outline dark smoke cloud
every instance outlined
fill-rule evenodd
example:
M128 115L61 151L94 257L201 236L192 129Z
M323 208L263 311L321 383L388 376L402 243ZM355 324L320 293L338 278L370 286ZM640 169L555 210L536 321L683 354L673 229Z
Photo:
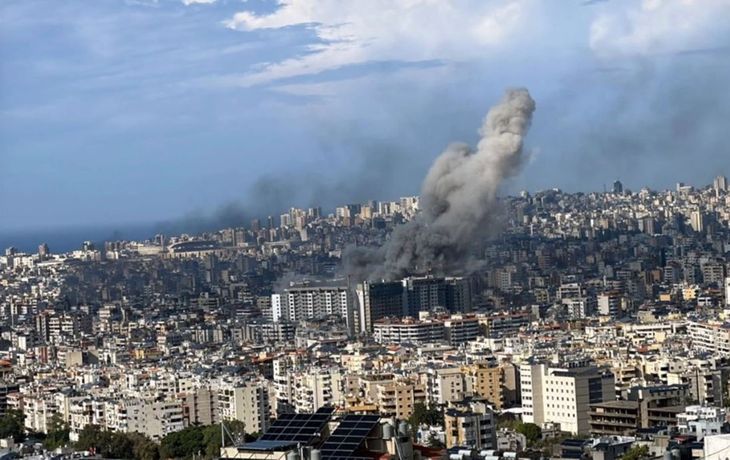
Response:
M430 271L445 272L462 271L470 262L470 254L475 242L482 239L489 228L496 209L497 192L503 180L516 174L524 160L523 139L529 128L535 104L526 89L508 90L502 101L489 111L479 132L481 138L475 150L464 144L452 144L434 162L422 185L421 200L421 212L409 222L396 228L382 248L350 248L344 255L345 270L349 274L362 278L398 278L408 273Z

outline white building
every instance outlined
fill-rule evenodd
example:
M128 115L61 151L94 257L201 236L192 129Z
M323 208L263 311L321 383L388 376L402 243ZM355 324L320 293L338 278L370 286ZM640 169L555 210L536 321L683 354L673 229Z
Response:
M704 351L726 356L730 354L730 327L724 324L708 323L690 322L688 325L688 333L691 339L693 348L700 351Z
M597 299L598 313L601 315L608 316L612 318L617 317L620 311L621 307L621 298L618 294L607 293L598 295Z
M319 318L334 315L347 319L348 291L346 287L307 287L291 287L280 293L272 294L271 299L273 322L285 320L292 321L298 321L313 318Z
M614 375L584 361L566 362L558 368L545 364L525 364L520 367L521 383L521 392L523 407L522 421L540 425L546 422L560 423L561 430L577 434L582 434L590 432L589 417L589 404L615 399L615 384Z
M381 343L425 343L438 342L444 340L445 334L444 322L437 320L427 320L421 321L408 318L400 320L398 319L390 318L375 322L373 326L373 337L376 342Z
M729 453L730 451L730 434L720 434L718 435L706 436L704 439L704 460L724 460L730 457Z
M166 435L184 428L182 404L176 400L151 400L135 398L131 398L122 400L106 402L104 409L104 428L109 430L129 433L136 432L143 433L154 440L160 440Z
M680 433L696 436L700 441L703 437L720 434L726 418L726 409L712 406L706 406L695 405L686 407L684 412L677 415L677 427Z
M263 433L268 429L270 413L268 385L263 379L247 382L220 382L217 389L218 393L217 406L219 420L238 420L244 422L244 430L248 433Z

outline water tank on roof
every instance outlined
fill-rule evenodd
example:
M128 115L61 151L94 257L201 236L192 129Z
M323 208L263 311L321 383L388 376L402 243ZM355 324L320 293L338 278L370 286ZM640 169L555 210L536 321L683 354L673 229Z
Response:
M310 460L321 460L321 451L318 449L312 449L311 453L310 454Z
M383 438L385 440L390 440L394 435L394 428L392 424L388 423L387 423L382 426Z
M404 421L400 421L398 431L399 436L408 436L409 434L408 424Z
M288 453L286 457L287 460L299 460L299 455L298 451L294 450Z

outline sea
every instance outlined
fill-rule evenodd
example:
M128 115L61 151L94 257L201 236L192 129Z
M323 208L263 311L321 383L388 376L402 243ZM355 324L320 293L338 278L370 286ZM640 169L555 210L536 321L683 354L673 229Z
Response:
M15 229L6 231L0 230L0 254L5 248L14 247L23 252L30 253L36 253L40 244L46 243L52 253L60 253L69 252L81 248L84 241L91 241L99 247L106 241L131 240L141 241L154 238L155 234L159 232L159 224L127 224L129 225L88 226L19 230Z

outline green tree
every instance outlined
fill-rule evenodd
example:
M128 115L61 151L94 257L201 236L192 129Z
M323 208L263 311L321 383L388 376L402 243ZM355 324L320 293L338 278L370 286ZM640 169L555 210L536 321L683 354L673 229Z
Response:
M641 446L634 446L627 450L621 458L624 460L639 460L649 458L649 448L645 444Z
M497 428L508 428L514 430L518 427L520 423L515 415L508 412L497 415Z
M13 410L8 410L0 419L0 438L12 438L18 442L25 440L24 419L24 415L21 411Z
M140 433L131 433L127 435L133 443L133 457L138 460L159 460L160 457L159 452L159 448L156 443Z
M104 457L126 459L138 458L135 453L135 441L134 434L120 433L103 430L100 426L89 425L82 430L79 434L79 439L75 445L76 449L93 451L98 455Z
M45 448L51 450L68 445L70 431L68 426L62 418L60 414L57 413L52 415L52 416L48 423L47 435L43 443Z
M203 442L205 446L205 455L209 458L216 458L220 455L221 443L221 428L219 424L215 424L203 428L203 434L204 437ZM242 421L236 420L224 421L226 430L226 444L248 442L256 438L252 438L245 433L245 425Z
M88 425L83 428L79 434L78 440L75 444L76 449L83 450L95 451L106 442L108 441L107 433L100 427L96 425Z
M180 431L167 434L161 441L160 446L160 456L163 458L188 458L194 455L206 453L204 427L191 426Z
M535 443L541 440L542 435L541 428L537 425L533 423L521 423L517 426L516 431L524 435L527 440L528 446L532 446Z
M414 406L412 415L408 420L414 430L421 424L425 424L433 426L443 426L444 421L444 417L442 412L435 408L428 408L422 403L416 403Z

